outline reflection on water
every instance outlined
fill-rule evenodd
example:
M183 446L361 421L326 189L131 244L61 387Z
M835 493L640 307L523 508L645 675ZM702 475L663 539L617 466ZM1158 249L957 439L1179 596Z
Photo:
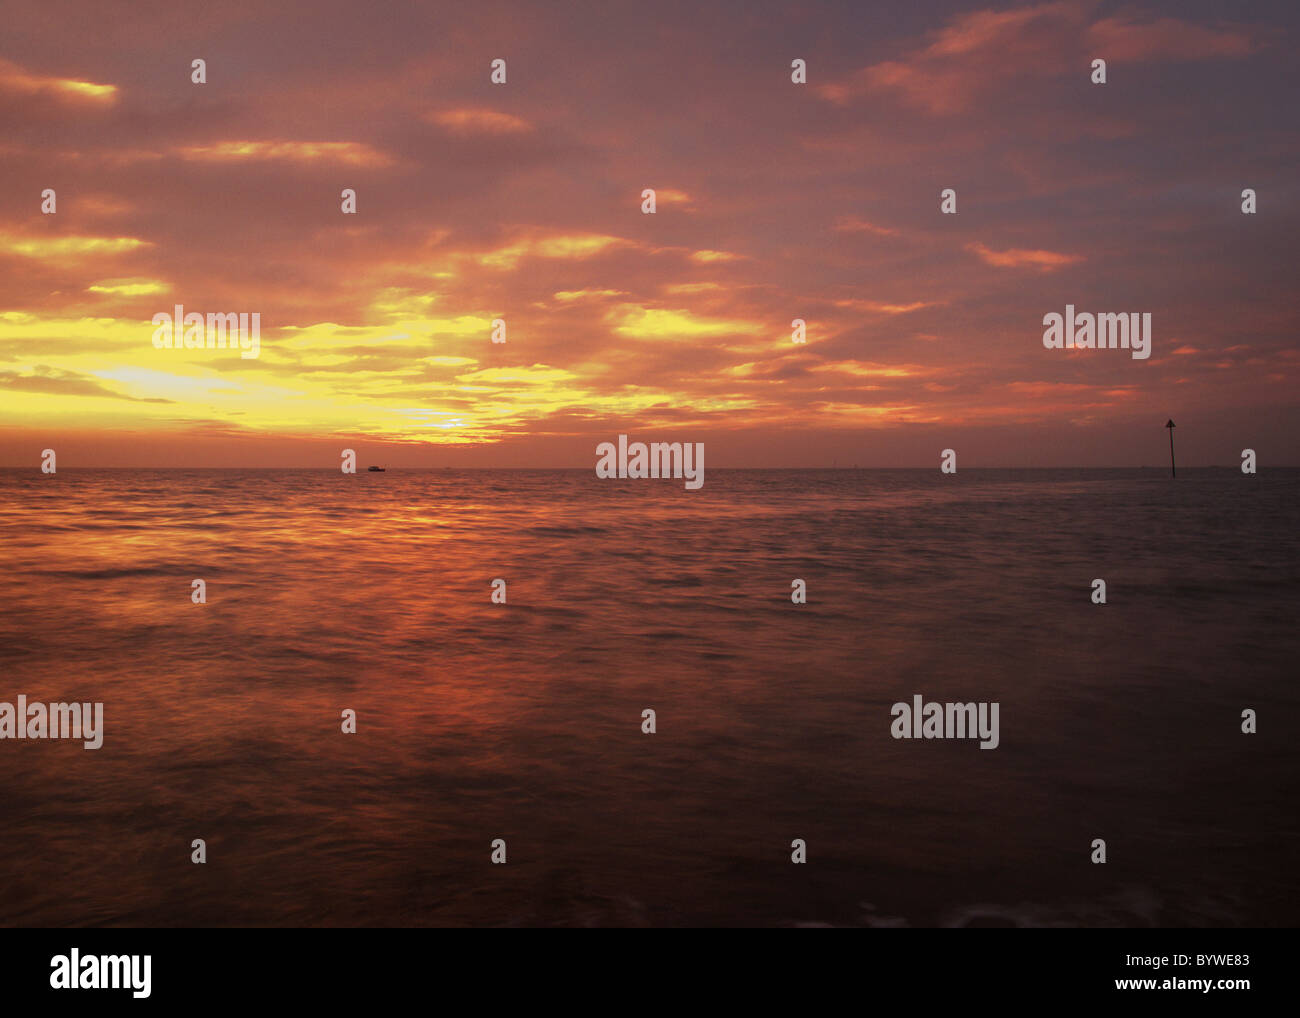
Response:
M599 481L591 472L74 471L0 471L0 699L103 700L105 746L0 740L0 922L11 925L430 924L1289 925L1297 903L1296 611L1300 600L1300 472L1187 471L1172 483L1158 471L963 471L952 477L933 471L718 471L695 493L674 482ZM1001 746L891 740L889 705L919 693L928 699L1001 702ZM1242 708L1259 711L1259 735L1239 734ZM789 863L791 839L807 840L809 865ZM190 864L191 839L207 839L208 865ZM358 735L339 734L342 709L358 711ZM1107 580L1109 605L1090 604L1091 580ZM507 866L488 863L495 837L509 843ZM1096 837L1108 841L1107 866L1087 862ZM190 604L191 579L206 580L209 604ZM808 605L789 603L793 578L807 580ZM490 604L490 582L508 581L508 605ZM658 734L640 733L643 708L658 711Z

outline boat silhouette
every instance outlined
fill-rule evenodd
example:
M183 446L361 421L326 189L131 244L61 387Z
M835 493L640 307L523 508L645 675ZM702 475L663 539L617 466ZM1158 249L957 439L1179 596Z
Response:
M377 466L368 466L368 472L385 472L386 468L381 467Z

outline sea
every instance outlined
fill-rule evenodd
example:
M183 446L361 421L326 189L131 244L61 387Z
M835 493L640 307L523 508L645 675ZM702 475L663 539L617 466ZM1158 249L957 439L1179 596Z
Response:
M860 926L1291 926L1300 900L1300 691L1300 470L1268 470L977 470L928 470L710 470L699 491L673 480L602 480L589 470L251 470L0 470L0 702L103 702L102 748L70 740L0 739L0 926ZM999 704L999 745L982 750L977 740L894 738L893 704L927 701Z

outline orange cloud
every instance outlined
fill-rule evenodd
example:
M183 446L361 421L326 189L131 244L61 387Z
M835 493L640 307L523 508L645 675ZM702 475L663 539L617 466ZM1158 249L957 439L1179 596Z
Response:
M122 216L133 212L136 207L133 203L116 195L102 194L80 194L73 197L77 208L95 216L107 217Z
M965 249L976 254L987 264L999 267L1019 268L1024 267L1033 267L1042 272L1051 272L1068 265L1084 261L1084 256L1058 253L1044 250L1012 249L997 252L980 243L974 242L966 245Z
M585 300L626 296L624 291L609 289L584 289L575 291L556 291L553 296L556 300L566 303Z
M729 252L710 250L701 250L693 252L690 256L691 260L700 263L704 263L725 262L739 260L743 257Z
M1038 381L1015 381L1006 384L1006 388L1023 394L1035 396L1058 396L1064 394L1081 394L1098 392L1106 387L1092 384ZM1111 389L1108 394L1127 394L1129 390L1119 389Z
M693 203L693 198L686 192L671 188L658 188L656 192L656 204L680 205L689 208Z
M468 134L474 133L493 134L504 134L528 132L534 128L526 121L513 115L485 109L455 109L430 114L427 119L455 133Z
M108 106L116 103L118 90L116 85L94 83L82 80L35 74L26 71L12 62L0 60L0 91L29 96L45 94L59 99Z
M890 378L907 378L932 373L930 370L914 365L890 365L861 361L824 362L811 370L818 372L835 372L857 377Z
M664 284L663 291L668 294L681 295L708 293L718 293L726 290L727 288L718 283L710 281L673 284Z
M867 232L883 236L896 236L899 231L889 228L879 226L855 217L842 217L834 224L834 230L838 232Z
M936 306L933 302L894 303L856 299L834 300L834 306L860 311L865 311L873 313L895 315L909 313L927 307Z
M513 269L522 257L531 256L552 259L583 259L603 252L608 249L632 244L631 242L614 236L598 234L554 234L550 235L524 237L504 247L477 256L478 262L485 267L501 269Z
M386 166L394 162L390 157L366 144L353 142L250 141L226 141L212 144L181 147L178 151L183 158L198 161L255 161L274 160L297 161L331 161L360 166Z

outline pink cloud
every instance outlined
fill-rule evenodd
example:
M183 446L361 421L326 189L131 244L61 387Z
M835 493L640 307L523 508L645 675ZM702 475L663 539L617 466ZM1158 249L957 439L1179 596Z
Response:
M1098 56L1111 60L1188 60L1238 57L1248 55L1254 49L1250 36L1242 30L1207 28L1173 18L1161 18L1145 24L1139 24L1121 17L1110 17L1093 24L1086 34L1087 44Z
M841 105L872 92L893 92L905 103L936 115L949 115L968 110L980 97L1017 78L1086 73L1091 60L1099 56L1108 60L1189 60L1239 57L1249 54L1255 46L1245 29L1205 27L1169 16L1140 24L1130 17L1112 16L1087 25L1094 3L1063 0L1003 11L985 10L957 15L930 36L930 41L900 58L871 65L842 80L817 89L822 98Z

